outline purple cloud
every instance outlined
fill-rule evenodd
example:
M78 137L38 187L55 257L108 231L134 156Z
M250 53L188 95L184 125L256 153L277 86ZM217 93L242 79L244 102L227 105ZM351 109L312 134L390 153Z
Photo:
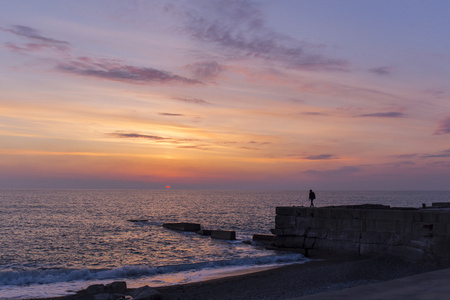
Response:
M83 57L67 62L61 62L56 67L57 70L73 74L84 76L94 77L102 79L127 82L137 84L160 83L171 83L173 82L187 84L202 84L202 82L173 74L169 72L146 67L139 67L127 65L116 61L108 60L99 60Z
M438 127L434 134L438 134L436 135L443 134L449 134L450 132L450 115L439 122Z
M161 136L146 135L134 133L111 133L110 135L115 137L122 138L139 138L153 140L166 140L169 138L159 137Z
M183 31L195 40L213 45L226 57L232 59L255 58L278 62L290 68L312 70L344 70L349 65L346 61L328 58L313 52L320 47L299 42L273 31L267 27L260 11L255 3L240 1L204 1L201 8L206 11L201 14L193 10L188 10L184 13L185 17L185 26Z
M184 139L170 138L152 135L143 134L137 133L131 133L116 132L112 133L109 133L106 135L118 138L137 139L143 139L153 141L157 143L161 142L163 143L178 144L182 144L187 142L191 143L194 142L201 142L201 140L195 139ZM185 146L181 146L179 147L183 147ZM185 147L189 147L191 146L187 146ZM193 146L191 147L195 147L197 146Z
M222 65L217 62L213 61L204 61L206 62L201 62L187 65L186 68L192 72L196 78L203 80L209 80L213 79L226 69L225 66Z
M61 45L65 45L67 46L71 44L68 42L42 36L37 30L27 26L19 25L14 25L9 29L1 27L0 26L0 30L14 34L18 36L25 37L25 38L41 42L42 43Z
M316 116L327 116L327 114L319 112L304 112L300 114L303 114L301 115Z
M334 155L330 154L319 154L321 155L317 155L309 156L305 157L305 159L312 160L325 160L336 159L338 158Z
M82 76L95 77L101 79L126 82L136 84L163 83L177 83L193 85L194 84L203 84L201 81L180 76L167 71L154 69L149 67L136 66L128 65L119 61L86 57L74 57L70 52L70 43L43 36L35 29L25 26L17 25L9 29L0 27L1 30L38 42L39 43L29 43L24 46L19 46L7 42L6 47L13 51L28 51L26 52L40 51L48 49L54 49L66 52L64 61L60 59L56 61L56 70L68 73Z
M48 49L65 52L69 50L70 46L70 42L58 40L43 36L36 30L30 27L19 25L15 25L10 28L6 28L0 27L0 30L19 36L31 42L20 46L16 44L12 43L6 43L5 46L8 49L14 52L36 52L46 50Z
M188 98L174 97L173 99L178 101L182 101L182 102L198 104L205 105L209 105L210 103L204 100L195 98Z
M448 150L445 150L438 154L428 154L421 156L424 158L445 158L450 157L450 149L446 149Z
M382 66L384 67L380 67L369 69L369 72L371 72L377 75L390 75L392 72L392 67L388 66Z
M404 114L400 112L378 112L380 113L375 113L358 115L358 117L375 117L392 118L399 118L404 117Z

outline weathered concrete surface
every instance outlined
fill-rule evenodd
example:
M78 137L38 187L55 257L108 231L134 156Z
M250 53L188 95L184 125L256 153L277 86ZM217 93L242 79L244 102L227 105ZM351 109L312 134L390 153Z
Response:
M268 245L275 245L276 241L276 235L262 234L254 234L252 238L253 241Z
M211 236L211 232L213 231L210 230L203 229L196 232L196 233L200 235L207 236Z
M169 229L181 231L185 231L196 232L201 230L201 225L196 223L164 223L163 226L164 227Z
M223 230L212 230L211 233L211 238L217 239L230 240L234 240L236 239L236 235L235 231Z
M413 209L391 208L387 206L369 205L356 206L330 207L321 208L299 207L277 207L276 224L274 231L276 235L276 246L280 248L288 248L301 249L309 254L317 250L329 252L342 252L355 253L363 255L390 254L416 260L421 259L430 260L440 263L450 263L450 210L424 209Z

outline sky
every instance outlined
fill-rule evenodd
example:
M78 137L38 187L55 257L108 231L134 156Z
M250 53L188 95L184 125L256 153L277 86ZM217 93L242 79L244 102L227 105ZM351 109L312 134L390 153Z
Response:
M222 0L137 1L125 0L0 0L0 188L145 188L259 190L450 190L450 1L382 0L373 1L333 0Z

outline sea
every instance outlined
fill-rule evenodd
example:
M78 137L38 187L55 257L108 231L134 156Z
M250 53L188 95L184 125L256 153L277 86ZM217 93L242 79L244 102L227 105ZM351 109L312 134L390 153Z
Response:
M270 234L270 229L274 228L276 206L309 206L308 191L221 191L164 189L160 190L18 190L0 189L0 299L15 299L53 297L72 294L93 284L126 281L129 288L147 285L155 287L194 282L229 273L306 262L310 260L297 253L269 250L251 239L254 234ZM424 202L428 207L433 202L450 202L450 191L316 191L316 206L359 204L381 204L399 207L421 207ZM203 229L235 230L237 240L229 241L212 239L195 233L174 231L163 227L164 222L187 222L200 223ZM143 220L134 223L129 220Z

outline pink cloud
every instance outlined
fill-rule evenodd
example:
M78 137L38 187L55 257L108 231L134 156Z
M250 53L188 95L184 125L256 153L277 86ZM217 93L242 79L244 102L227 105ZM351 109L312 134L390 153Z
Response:
M436 135L443 134L449 134L450 132L450 115L439 122L438 127L434 134L438 134Z

